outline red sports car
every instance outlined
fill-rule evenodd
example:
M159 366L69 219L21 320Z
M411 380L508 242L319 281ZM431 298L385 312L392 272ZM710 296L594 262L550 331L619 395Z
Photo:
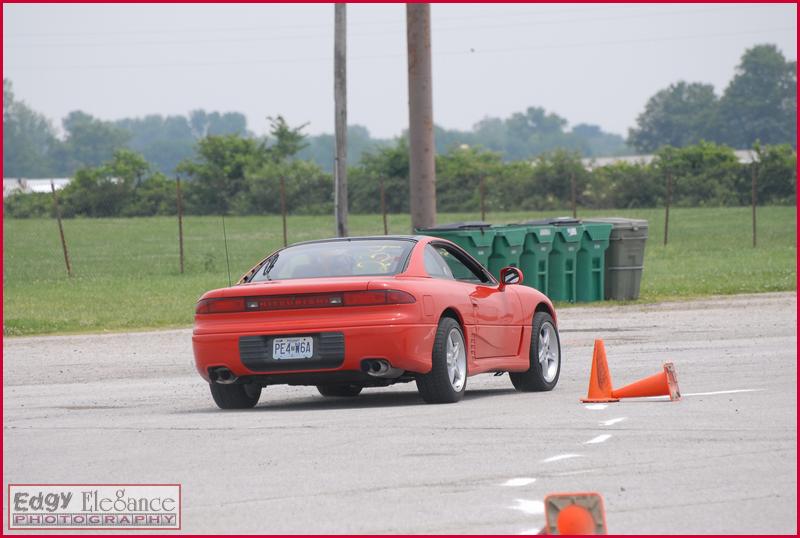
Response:
M462 399L469 375L508 372L515 388L521 391L546 391L554 389L559 379L561 354L555 311L548 298L533 288L519 286L524 275L515 266L502 269L500 283L478 262L453 242L426 236L381 236L322 240L296 244L274 252L245 274L236 286L206 292L197 303L192 343L197 370L209 383L214 402L222 409L241 409L256 406L263 388L273 384L315 385L324 397L355 397L365 388L415 381L422 398L429 403L450 403Z

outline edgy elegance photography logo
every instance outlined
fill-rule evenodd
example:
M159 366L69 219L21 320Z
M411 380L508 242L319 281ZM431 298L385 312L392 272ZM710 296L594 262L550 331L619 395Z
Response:
M9 530L28 529L136 529L181 530L181 484L8 484L8 526Z

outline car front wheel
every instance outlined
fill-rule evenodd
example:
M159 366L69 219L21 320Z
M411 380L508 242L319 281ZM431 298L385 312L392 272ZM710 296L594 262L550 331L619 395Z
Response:
M547 312L536 312L532 324L533 328L529 355L530 367L526 372L510 373L511 382L517 390L526 392L539 391L549 391L556 387L560 375L561 357L560 339L553 319Z

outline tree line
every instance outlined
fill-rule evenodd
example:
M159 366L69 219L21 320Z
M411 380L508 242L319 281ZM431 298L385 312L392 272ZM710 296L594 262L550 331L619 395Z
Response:
M579 157L627 153L624 139L587 124L569 128L565 119L535 106L504 119L485 118L470 131L455 131L436 127L438 209L442 211L470 211L478 208L482 181L490 208L498 210L567 208L573 180L579 204L586 207L650 207L664 202L666 173L675 178L674 204L683 205L738 205L748 202L751 166L740 164L730 148L756 148L760 178L758 197L762 203L794 203L796 146L796 62L787 60L774 45L758 45L745 52L728 87L718 98L709 84L678 82L652 96L629 135L628 143L641 151L656 152L656 159L647 165L619 163L586 171ZM49 121L14 97L10 81L4 79L4 177L74 177L62 192L64 215L93 217L159 215L175 213L175 173L185 178L185 207L190 214L259 214L279 211L278 185L283 177L288 206L294 213L324 213L331 212L333 135L305 136L302 126L290 127L282 117L272 118L269 137L254 137L243 114L194 111L186 116L151 116L107 122L76 110L62 120L64 136L58 137ZM382 183L390 212L408 211L408 155L405 135L392 140L372 139L365 127L349 126L350 209L354 212L378 212ZM6 214L19 217L45 215L51 211L48 195L17 194L3 201Z
M483 192L488 211L555 210L570 207L573 182L577 205L587 208L630 208L663 206L668 176L672 181L672 204L679 206L738 206L750 203L752 174L757 173L759 204L795 204L796 152L790 145L754 145L755 163L740 163L732 148L704 141L682 148L662 147L651 162L621 162L599 167L586 167L577 152L560 149L541 155L534 160L505 161L500 153L473 147L457 147L436 156L437 210L445 212L479 212ZM186 214L222 214L247 215L280 213L282 190L289 214L330 214L333 210L333 177L312 161L296 158L305 145L302 127L290 127L281 116L272 120L271 136L263 141L237 135L209 135L199 141L196 157L181 162L176 169L182 178L183 204ZM59 201L64 217L102 217L172 215L177 209L175 179L156 170L139 154L123 148L102 166L81 168L68 185L59 192ZM350 212L357 213L381 212L381 189L385 194L386 210L392 213L409 212L409 170L407 141L403 137L390 146L365 152L357 164L348 168ZM54 207L51 193L16 193L4 200L5 216L23 218L51 215Z
M563 117L539 107L532 107L504 118L487 117L475 124L471 130L457 130L434 126L437 153L446 154L461 146L480 147L500 154L504 161L530 160L559 149L578 152L585 157L610 156L653 152L664 146L682 147L706 140L740 149L749 148L757 141L770 145L789 144L796 148L796 62L787 60L775 45L758 45L745 51L729 84L719 96L710 84L681 81L659 91L649 99L626 139L589 124L569 125ZM141 154L155 171L172 176L180 163L196 157L200 141L209 136L232 135L259 140L249 129L244 115L237 112L211 112L196 110L186 115L160 116L104 121L80 111L71 112L62 121L62 134L58 135L51 121L15 97L10 80L4 79L3 177L70 177L80 168L97 167L110 161L117 150L125 148ZM357 167L363 155L396 145L405 135L392 139L373 138L364 126L348 126L348 165ZM307 137L296 158L314 163L325 172L332 172L335 139L330 133Z
M200 140L209 135L235 134L247 138L258 138L248 128L246 117L238 112L219 113L196 110L186 115L167 116L155 115L111 121L103 121L81 111L70 112L62 121L63 139L58 137L51 122L14 96L11 80L4 79L4 152L3 173L6 178L39 178L72 176L79 168L96 166L109 161L118 149L126 148L141 154L155 170L165 174L173 174L180 163L194 156ZM505 119L485 117L470 131L449 130L435 125L436 149L440 154L460 145L477 145L501 152L507 160L530 158L556 148L574 149L587 156L617 155L630 152L621 136L604 132L599 126L580 124L569 129L566 119L537 107L530 107L524 112L516 113ZM332 172L335 139L331 133L307 137L297 157L314 163L327 172ZM366 127L351 124L348 128L348 164L355 166L365 152L393 145L397 139L373 138Z

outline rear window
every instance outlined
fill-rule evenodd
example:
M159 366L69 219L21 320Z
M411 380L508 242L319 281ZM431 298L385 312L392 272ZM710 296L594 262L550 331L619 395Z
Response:
M406 260L415 242L403 240L368 239L366 240L348 240L313 243L292 246L275 253L255 273L250 282L307 278L319 278L353 276L366 276L393 275L399 273L404 268Z

